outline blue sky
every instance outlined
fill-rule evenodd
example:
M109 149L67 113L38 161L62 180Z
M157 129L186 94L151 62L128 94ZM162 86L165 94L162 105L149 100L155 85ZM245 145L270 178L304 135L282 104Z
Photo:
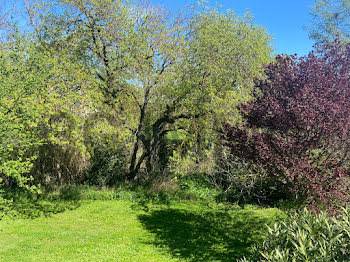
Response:
M275 53L279 53L305 55L312 49L314 42L308 38L307 31L302 27L309 25L311 20L309 13L309 7L314 4L314 0L207 0L210 6L214 7L218 4L222 5L222 10L230 9L241 15L248 11L255 17L255 23L265 27L274 40L272 44L275 50ZM172 9L174 11L184 8L186 6L192 5L198 1L196 0L153 0L153 4L160 4ZM5 2L10 3L14 0L5 0ZM21 0L17 2L23 2Z
M314 0L225 0L213 1L209 1L209 6L215 6L217 3L221 5L223 10L230 9L234 11L239 15L243 15L248 10L255 18L255 23L267 28L268 32L274 39L272 44L275 49L275 53L279 53L305 55L312 49L314 42L308 38L307 31L302 27L309 25L311 20L309 13L309 6L314 5ZM154 3L163 5L169 7L175 11L193 3L191 0L153 0Z

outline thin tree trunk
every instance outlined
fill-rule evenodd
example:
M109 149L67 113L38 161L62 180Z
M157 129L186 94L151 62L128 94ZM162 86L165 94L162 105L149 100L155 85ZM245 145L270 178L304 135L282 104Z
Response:
M136 164L136 160L139 149L139 143L141 139L141 134L144 122L146 110L147 108L148 102L151 86L149 86L146 90L144 98L144 102L143 105L140 110L140 115L139 124L137 130L135 134L136 138L134 145L129 168L129 172L126 179L130 180L134 179L137 174L141 164Z

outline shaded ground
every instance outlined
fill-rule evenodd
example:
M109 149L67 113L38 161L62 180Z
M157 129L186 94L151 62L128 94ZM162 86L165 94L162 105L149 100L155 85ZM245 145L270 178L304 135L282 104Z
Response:
M156 210L147 214L138 216L145 228L156 235L156 239L154 242L157 246L166 247L173 256L190 261L234 261L245 255L249 255L251 246L261 240L261 233L266 229L265 224L271 223L278 212L273 209L258 210L250 209L237 209L233 211L201 210L194 211L187 209L170 208L166 209Z

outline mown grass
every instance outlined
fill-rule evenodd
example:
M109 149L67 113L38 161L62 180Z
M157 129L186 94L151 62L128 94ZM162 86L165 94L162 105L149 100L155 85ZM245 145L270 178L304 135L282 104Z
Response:
M35 218L25 219L21 216L6 216L0 223L0 261L234 261L244 255L249 255L252 245L260 241L265 228L265 223L271 223L282 214L278 209L263 209L252 206L243 208L210 202L196 201L172 201L165 204L160 204L153 201L135 201L125 200L131 196L124 192L124 198L119 196L120 200L113 200L117 197L110 192L104 193L95 193L91 191L84 197L94 199L109 195L111 200L78 200L74 201L58 199L54 200L34 200L37 204L31 207L38 210L44 209L37 202L51 203L51 213L47 212ZM17 213L23 213L21 209L17 207ZM61 208L55 209L56 205Z
M249 255L252 246L260 241L262 232L265 230L265 224L271 223L274 219L281 215L277 209L257 209L251 206L242 209L238 207L233 210L228 210L223 206L219 206L203 208L201 205L191 204L181 204L165 209L160 209L138 216L144 227L155 235L155 239L152 243L157 246L164 248L175 257L183 259L186 261L235 261L245 255Z
M48 218L39 218L32 220L21 219L1 222L1 230L0 243L3 247L0 252L0 261L173 261L171 255L165 253L151 245L147 243L152 241L152 235L142 228L142 223L138 220L136 212L130 208L130 203L119 201L94 201L80 206L78 209L54 215Z

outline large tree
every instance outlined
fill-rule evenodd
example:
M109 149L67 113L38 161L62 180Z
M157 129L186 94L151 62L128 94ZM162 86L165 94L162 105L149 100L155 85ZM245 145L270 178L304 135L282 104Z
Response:
M123 142L130 145L128 179L135 179L141 167L145 167L149 174L157 168L161 142L169 131L185 129L194 122L201 121L207 130L216 126L224 119L234 118L235 114L234 105L249 99L249 90L253 87L252 78L259 76L263 64L269 61L271 52L270 39L265 30L255 25L250 17L238 17L232 12L220 14L218 10L205 11L191 15L173 15L162 7L154 7L150 3L94 0L86 1L66 0L64 1L52 1L41 10L37 9L39 5L34 6L31 13L34 19L36 13L43 13L48 8L54 10L36 20L37 38L43 48L54 50L64 50L72 61L77 61L93 74L95 78L93 85L97 86L104 98L100 110L107 110L109 119L117 129L116 136L124 138ZM99 114L97 110L89 112L93 120L93 115Z

